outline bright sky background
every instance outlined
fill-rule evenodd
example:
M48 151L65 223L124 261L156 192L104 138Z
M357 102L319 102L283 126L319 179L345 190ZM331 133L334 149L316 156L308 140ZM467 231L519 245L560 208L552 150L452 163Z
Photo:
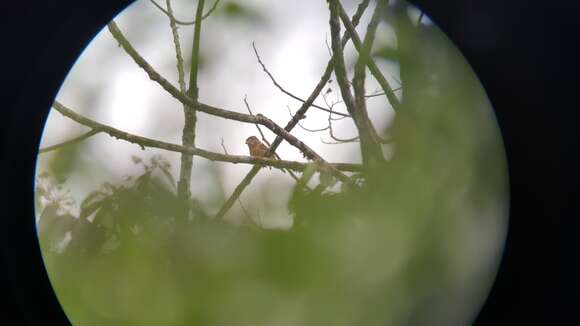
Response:
M325 1L298 0L292 2L250 0L241 2L257 15L255 20L231 20L216 13L205 20L202 26L201 54L205 64L199 75L200 101L221 108L246 113L243 99L246 94L254 114L262 113L284 127L290 118L287 107L296 112L301 103L280 92L261 69L250 45L255 42L262 59L279 83L286 89L303 98L307 98L319 80L329 59L329 53L326 42L330 42L327 5ZM97 121L134 134L180 144L183 119L182 105L146 75L119 46L105 27L93 40L72 68L57 97L64 105ZM131 155L138 155L145 158L160 153L171 161L174 177L178 176L179 154L155 149L141 150L139 146L100 134L85 141L89 153L83 159L87 168L80 171L90 182L76 180L74 175L67 181L73 196L79 202L89 192L105 181L117 181L119 177L134 173L135 166L130 159ZM177 86L174 45L167 17L148 1L141 0L136 2L114 19L135 48L159 72ZM196 147L222 153L221 138L230 154L248 155L248 150L243 141L249 136L258 134L255 126L198 113ZM360 162L359 144L325 145L320 140L332 141L327 132L309 133L296 126L292 132L330 162ZM84 132L86 128L52 110L47 122L41 148L64 141ZM250 165L212 162L221 174L220 184L228 195L250 169ZM393 112L384 97L376 97L368 100L369 113L378 130L386 128L393 117ZM206 159L195 157L192 190L194 197L203 198L207 187L216 181L199 171L196 166L209 164ZM272 177L288 186L284 190L277 184L275 192L288 195L294 180L274 169L259 174L252 185L267 185ZM193 20L196 1L174 0L173 5L178 20ZM309 128L326 127L327 113L311 108L302 124ZM398 87L398 65L379 60L379 65L393 88ZM357 134L350 118L333 123L336 135L347 138ZM375 45L396 44L396 38L389 26L381 22ZM186 59L190 57L193 27L181 26L180 31L183 54ZM299 151L284 142L276 151L283 159L305 161ZM372 1L359 26L359 34L363 36L374 5ZM374 93L380 89L372 78L367 78L367 93ZM357 1L342 1L351 16L356 10ZM346 49L346 61L352 68L354 50L350 44ZM50 155L58 155L58 151L39 157L39 172ZM334 81L329 100L335 100L339 92ZM262 128L271 142L275 137L266 128ZM257 187L250 187L243 196L251 196ZM320 96L315 103L325 106ZM345 112L345 108L337 104L336 109ZM166 1L157 1L164 6ZM208 8L214 3L209 1Z

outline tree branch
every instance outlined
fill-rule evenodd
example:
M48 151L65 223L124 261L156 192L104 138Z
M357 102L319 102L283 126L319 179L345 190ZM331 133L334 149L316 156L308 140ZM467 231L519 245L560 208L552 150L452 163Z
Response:
M396 112L400 107L400 103L395 95L393 90L386 80L384 76L378 68L376 64L370 55L367 55L366 64L374 77L380 85L386 95L389 102ZM360 56L362 49L363 45L356 31L355 26L351 21L348 16L341 4L338 2L339 15L356 48Z
M66 107L56 100L52 106L59 112L65 116L78 123L91 128L97 132L103 132L117 139L121 139L139 145L143 150L146 147L157 148L165 150L193 155L197 155L213 161L259 165L260 166L270 166L281 169L289 169L298 171L302 171L309 166L314 166L319 170L326 171L327 167L320 162L308 163L294 161L276 160L267 158L237 155L228 155L209 151L193 147L187 147L180 145L152 139L132 134L100 123L77 113ZM361 166L357 164L341 163L325 163L335 169L350 172L356 172L361 170Z
M80 142L94 135L99 133L100 131L93 129L79 136L59 144L54 145L39 149L39 154L40 154L52 151L75 143Z
M384 158L378 136L374 127L368 115L365 92L366 62L370 57L370 52L373 44L381 13L387 3L387 0L379 0L376 6L371 19L368 25L364 41L359 50L359 56L355 68L353 81L355 112L351 113L355 117L355 121L359 130L363 160L366 163L372 163L372 164L384 162Z
M182 132L182 144L186 147L195 147L196 129L197 117L196 110L199 93L197 79L199 60L199 52L201 33L202 15L204 4L204 0L198 0L196 15L196 22L194 29L191 56L190 77L188 89L186 93L193 101L195 105L184 105L184 124ZM190 188L191 180L191 175L193 164L193 155L182 154L181 159L179 180L177 186L178 193L179 197L183 199L184 203L188 203L191 196ZM167 0L168 6L168 11L171 9L169 0ZM172 12L169 12L171 17L173 17ZM181 89L182 95L185 91ZM186 212L189 214L189 207Z
M177 24L176 24L171 4L171 0L166 0L167 9L166 13L169 19L176 55L176 63L178 74L178 81L180 90L183 94L187 91L185 81L184 62L181 49L180 41ZM177 184L177 192L179 197L183 199L184 203L189 203L191 176L193 156L182 152L181 158L178 183ZM195 136L195 113L192 107L183 104L184 119L185 121L182 133L182 145L186 147L193 147ZM188 204L186 204L186 210L189 211L187 208ZM191 69L194 69L193 64Z
M355 116L355 108L354 99L351 92L346 70L344 58L343 47L340 40L340 33L339 8L339 4L337 0L329 0L330 18L329 22L331 31L331 45L333 53L333 59L335 75L341 92L342 97L348 111L357 123L357 120Z
M174 21L176 24L181 25L194 25L196 21L190 21L190 22L178 20L172 14L170 18L170 19ZM211 15L215 10L220 1L221 0L215 0L214 4L210 10L201 17L202 20L205 19ZM155 1L154 0L150 0L150 2L154 5L161 11L167 15L169 16L169 10L167 10L160 5Z

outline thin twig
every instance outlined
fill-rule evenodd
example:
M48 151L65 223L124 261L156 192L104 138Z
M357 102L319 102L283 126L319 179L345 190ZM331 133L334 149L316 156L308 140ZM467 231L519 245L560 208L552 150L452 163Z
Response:
M211 15L215 10L220 1L221 0L216 0L213 5L208 12L203 15L201 19L205 19ZM181 25L194 25L196 21L189 21L191 22L183 21L179 20L172 16L169 18L172 19L176 24ZM169 11L164 8L155 1L154 0L150 0L150 2L154 5L161 11L167 15L169 16Z
M260 134L263 141L269 146L270 146L270 144L266 138L259 125L259 124L256 123L255 125L257 129ZM246 93L243 100L248 111L250 115L254 115L251 109L247 100L247 95Z
M383 92L379 92L377 93L365 95L366 98L370 98L375 97L385 96L385 93ZM392 90L395 92L396 91L402 90L402 87L399 87Z
M228 155L229 155L227 150L225 146L223 136L221 139L221 145L223 149L225 154Z
M320 140L323 144L330 145L339 145L347 143L359 142L357 136L357 139L349 141L339 141L331 142L327 141L322 138L320 138Z
M64 142L54 145L39 149L39 154L46 153L72 144L80 142L100 132L99 130L93 129L79 136Z
M326 32L325 37L325 42L327 49L328 52L330 57L332 57L332 51L331 47L329 43L328 35Z
M254 42L252 42L252 46L257 59L260 65L262 66L263 70L269 77L275 86L285 94L296 100L297 100L303 103L306 101L303 99L291 93L285 89L278 83L270 72L266 67L261 58L259 55ZM328 112L329 111L325 108L314 104L310 105L320 110ZM335 114L347 117L350 115L339 112L332 112Z
M308 132L319 132L324 131L328 129L328 127L323 128L319 129L310 129L304 126L299 121L298 125L300 128ZM288 112L291 118L293 115L289 106L287 106ZM343 117L341 118L345 118L347 117Z
M332 126L332 121L337 119L333 119L331 114L329 114L327 119L329 132L330 137L339 143L345 143L353 141L358 139L358 137L356 137L349 139L341 139L334 135L334 132ZM333 103L332 104L328 103L326 96L323 96L324 101L328 108L332 111L334 107L337 103L340 103L338 101ZM321 142L325 143L324 141Z
M356 142L359 140L359 136L347 139L341 139L334 135L332 127L332 121L341 120L345 118L333 118L330 114L328 118L329 122L328 128L330 137L336 141L334 142L328 142L321 138L321 142L325 144L333 145L340 144ZM378 135L376 135L378 141L382 144L388 144L392 143L392 140L382 138ZM328 103L326 97L323 97L325 103L330 110L337 104L343 102L341 101L333 102L332 104ZM374 95L366 96L367 97L371 97Z
M237 199L239 200L237 200L241 208L247 219L248 220L252 222L253 224L255 223L247 211L239 198Z
M389 102L395 111L399 110L400 105L399 101L395 95L391 87L386 80L384 76L378 68L376 64L370 55L368 55L364 58L367 66L385 93ZM360 56L362 49L363 45L353 23L349 18L342 5L338 2L339 15L355 46ZM385 1L387 0L380 0Z

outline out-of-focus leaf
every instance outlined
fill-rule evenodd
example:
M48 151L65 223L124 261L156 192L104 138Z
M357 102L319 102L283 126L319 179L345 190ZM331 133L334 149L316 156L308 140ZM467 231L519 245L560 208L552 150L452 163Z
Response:
M387 60L395 61L399 61L399 54L397 50L391 46L384 46L384 47L374 50L372 54L374 57L378 57Z

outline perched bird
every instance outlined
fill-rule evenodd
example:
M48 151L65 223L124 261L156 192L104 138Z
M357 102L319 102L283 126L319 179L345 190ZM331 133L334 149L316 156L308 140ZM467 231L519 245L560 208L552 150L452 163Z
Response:
M267 154L269 150L269 147L262 143L258 138L254 136L251 136L247 138L245 143L248 145L249 151L251 156L256 157L272 158L273 155L273 159L281 159L276 155L278 154L274 153L269 157ZM286 173L285 169L281 169L282 172Z
M266 154L267 154L269 149L268 146L264 145L258 138L254 136L251 136L247 138L245 142L248 146L249 150L251 156L258 157L267 157Z

